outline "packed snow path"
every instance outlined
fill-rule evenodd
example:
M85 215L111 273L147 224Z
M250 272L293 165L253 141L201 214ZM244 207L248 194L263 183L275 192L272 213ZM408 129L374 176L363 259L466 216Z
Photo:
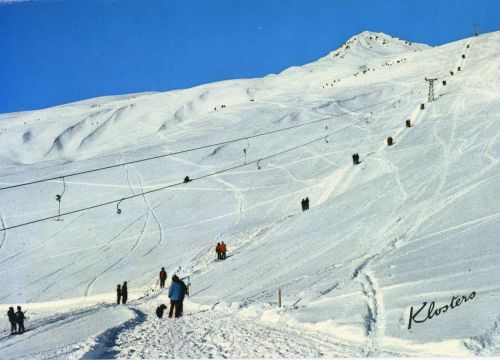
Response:
M109 350L115 352L116 358L214 358L218 357L227 358L284 358L353 357L367 355L367 351L362 344L353 344L317 331L296 328L288 326L262 322L251 316L242 316L229 309L206 309L187 314L179 319L157 318L153 311L149 311L147 320L139 325L121 333L117 338L115 346ZM403 354L384 351L378 355L394 356Z
M49 316L31 322L27 332L22 335L4 336L0 339L0 350L3 359L38 358L90 358L211 358L215 357L230 358L271 358L282 357L301 358L366 356L375 354L388 356L411 355L412 351L402 351L398 348L388 349L370 349L366 343L350 342L322 332L309 329L277 324L270 320L266 321L250 312L239 313L233 309L215 309L211 308L186 310L185 317L169 319L166 312L163 319L158 319L154 313L156 301L149 301L142 304L118 305L99 305ZM89 337L83 341L82 337Z

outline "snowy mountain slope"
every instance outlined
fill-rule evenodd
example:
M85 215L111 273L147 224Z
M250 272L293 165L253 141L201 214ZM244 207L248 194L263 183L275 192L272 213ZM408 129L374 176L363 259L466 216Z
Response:
M26 302L29 309L38 309L38 301L57 306L54 300L97 296L113 301L115 284L128 280L135 299L154 286L160 265L191 279L193 308L220 303L213 311L229 308L234 319L249 313L258 326L253 331L258 334L262 325L319 332L353 348L351 355L498 354L498 266L499 201L498 161L500 149L495 121L499 114L499 31L434 48L405 42L380 33L363 32L319 61L259 79L234 80L200 86L192 89L95 99L38 111L0 115L0 182L2 186L110 165L238 138L237 142L72 177L43 183L0 191L0 216L5 227L57 214L55 195L63 193L62 210L67 212L118 199L182 181L185 175L195 178L240 165L235 169L119 203L120 215L115 204L64 216L61 222L51 220L0 232L0 301L6 305ZM452 297L474 293L476 298L407 330L411 308L435 301L436 308L450 303ZM153 317L141 315L139 322L112 337L118 350L134 343L136 325L145 332ZM175 356L252 355L217 347L216 335L209 341L218 350L180 350ZM163 297L136 304L121 315L124 323L139 311L149 315ZM223 239L229 246L229 258L223 262L214 261L214 246ZM324 118L322 122L249 139L245 137ZM437 77L435 102L428 103L425 77ZM276 349L277 356L322 356L307 349L281 353L285 345ZM0 354L14 355L13 339L0 340ZM210 310L185 323L188 328L213 318ZM308 195L311 209L301 213L298 202ZM282 289L285 308L276 309L277 288ZM244 166L245 156L248 163L294 147L298 148L264 160ZM82 333L79 349L88 349L90 334ZM358 152L363 163L353 167L350 154ZM218 333L227 325L216 323L211 331ZM145 344L158 338L153 332L144 338ZM395 139L392 148L384 143L389 135ZM413 128L404 128L405 119L412 119ZM54 330L39 328L44 337ZM73 348L74 338L62 342Z

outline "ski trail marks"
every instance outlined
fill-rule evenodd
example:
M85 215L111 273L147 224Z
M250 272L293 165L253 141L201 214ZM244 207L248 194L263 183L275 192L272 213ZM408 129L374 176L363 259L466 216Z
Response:
M241 190L229 182L224 180L221 176L216 176L215 179L221 183L227 186L233 190L234 196L237 202L237 208L235 212L238 214L238 218L235 223L234 226L238 225L241 221L243 217L244 211L245 213L244 199Z
M375 255L365 259L364 261L355 268L353 273L352 278L360 283L363 296L366 298L366 314L364 318L365 325L366 345L364 356L368 357L377 356L378 354L378 342L381 332L383 336L384 329L383 318L384 318L381 293L378 287L378 283L372 273L366 269L370 262L379 256Z
M383 295L377 279L374 274L369 268L370 264L374 261L385 256L396 248L397 238L394 238L386 244L384 248L371 255L364 257L364 260L355 267L352 274L351 279L360 283L362 292L366 302L365 328L367 338L365 352L363 356L370 357L380 355L380 340L384 335L385 327L385 323L384 319L386 318L384 307Z
M149 202L146 195L143 194L142 197L145 205L148 211L152 216L158 227L159 232L159 236L158 240L147 252L143 254L143 257L148 255L161 244L164 240L164 233L162 225L154 209ZM139 171L132 167L128 166L132 168L137 175L140 187L142 193L144 193L145 189L143 185L142 177ZM130 186L129 174L127 169L127 178Z
M332 174L328 176L321 182L317 185L324 187L325 191L321 195L315 203L314 206L318 206L322 204L329 199L331 195L337 188L343 179L347 171L349 170L350 166L345 165L339 169L335 170ZM345 183L342 187L344 190L347 186Z
M365 318L367 339L366 356L376 356L378 351L377 341L383 334L385 324L383 323L384 315L383 298L382 293L379 289L377 280L369 269L369 264L374 260L387 255L396 245L397 240L396 238L385 245L387 246L374 255L366 257L354 270L352 277L360 283L363 295L365 296L367 309ZM443 170L441 173L439 184L436 189L436 195L442 191L446 182L446 178L451 159L449 155L454 144L457 117L459 112L458 107L463 111L464 101L457 93L453 108L458 108L453 114L452 130L445 133L450 136L446 141L439 136L439 128L444 125L437 120L434 124L433 135L443 149ZM384 161L394 173L396 183L405 201L409 197L402 184L399 175L399 168L384 156L380 156L380 160ZM411 228L409 232L410 238L423 223L429 218L429 214L423 218L421 216L416 223ZM414 124L421 122L416 120L430 114L422 113L419 109L415 109L410 118L413 119ZM408 132L404 129L400 129L396 134L397 138L401 140ZM430 106L431 114L437 118L436 110L436 106ZM377 152L383 151L385 146L381 147ZM442 201L444 207L448 202ZM403 133L401 137L398 136Z
M362 287L363 292L367 299L366 327L368 339L365 357L370 357L377 356L379 351L378 344L379 339L383 336L385 325L384 319L385 319L382 293L379 291L378 282L371 272L364 269L361 271L359 279Z
M500 347L498 344L500 339L500 329L499 325L500 321L500 315L494 322L490 329L486 330L482 335L476 336L469 339L464 340L464 346L476 355L489 356L493 356L498 355L498 351Z
M147 216L146 220L136 241L133 245L131 249L123 256L109 266L91 280L87 286L84 293L84 296L87 297L94 283L101 277L106 273L126 259L137 247L141 241L144 236L145 232L148 222L149 218Z
M87 297L94 283L101 277L106 273L129 257L139 245L144 237L147 227L149 223L150 215L150 211L146 211L146 218L144 222L143 226L133 245L130 250L116 261L106 268L100 273L91 280L85 289L84 296ZM133 194L135 195L134 191L129 178L129 173L127 170L127 181L130 187ZM109 242L112 242L118 235ZM127 228L131 226L131 223ZM138 220L143 217L141 216Z

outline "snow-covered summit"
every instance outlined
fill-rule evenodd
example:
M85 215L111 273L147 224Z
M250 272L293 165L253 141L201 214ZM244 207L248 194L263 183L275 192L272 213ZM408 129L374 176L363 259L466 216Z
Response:
M324 59L333 59L337 57L342 59L348 56L358 57L379 56L389 56L414 51L420 51L429 48L429 45L414 43L394 37L380 32L365 31L352 37L348 40L338 49L328 54Z

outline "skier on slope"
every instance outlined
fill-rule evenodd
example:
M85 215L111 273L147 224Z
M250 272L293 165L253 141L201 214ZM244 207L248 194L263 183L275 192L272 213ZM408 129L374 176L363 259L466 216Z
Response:
M122 295L121 285L119 283L117 286L117 304L120 304Z
M17 311L15 315L16 316L16 320L18 327L18 334L21 334L25 332L24 323L25 317L26 319L24 312L22 312L21 307L22 306L17 306Z
M160 285L160 289L163 289L165 286L165 282L167 278L167 273L164 268L163 266L159 274Z
M125 281L122 286L121 290L122 296L122 304L126 304L127 303L128 295L127 282Z
M360 154L356 153L352 155L353 163L355 165L359 164L359 155Z
M217 259L219 259L220 261L221 257L220 243L217 243L216 247Z
M11 335L16 333L17 332L16 327L16 317L15 312L13 307L9 307L9 309L7 313L9 321L11 325Z
M178 282L181 287L181 296L179 306L179 311L181 317L183 314L183 302L186 295L188 295L188 288L184 281L180 279L179 278Z
M227 249L226 244L222 241L220 245L221 259L224 260L226 259L226 253Z

